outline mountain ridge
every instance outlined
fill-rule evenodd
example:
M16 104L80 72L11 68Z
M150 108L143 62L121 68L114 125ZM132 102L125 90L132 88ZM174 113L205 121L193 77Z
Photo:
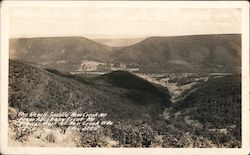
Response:
M240 35L236 34L229 34L225 35L201 35L189 36L167 37L150 37L134 45L129 46L122 49L114 53L114 57L115 61L124 63L129 64L135 64L131 67L141 67L143 71L147 72L151 72L156 69L163 71L172 72L226 72L231 71L236 72L240 72L241 60L241 54Z
M10 39L10 58L14 58L26 61L34 62L40 64L56 69L72 72L84 69L87 71L89 66L93 70L110 71L112 67L112 64L126 64L127 68L139 68L143 72L237 72L237 73L241 72L241 34L212 34L210 35L169 36L167 37L161 36L157 36L149 37L135 44L124 47L110 47L96 42L84 37L52 37L30 38ZM90 63L87 61L95 61ZM90 65L96 65L91 67Z

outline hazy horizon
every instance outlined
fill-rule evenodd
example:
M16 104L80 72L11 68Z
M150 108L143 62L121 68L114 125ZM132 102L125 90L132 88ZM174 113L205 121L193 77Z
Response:
M45 38L59 38L76 37L85 38L101 44L112 47L119 47L130 46L140 42L148 38L153 37L174 37L189 36L206 35L242 35L238 33L233 34L229 34L229 33L227 34L196 34L188 35L170 36L135 36L131 36L121 37L121 36L114 38L107 37L105 38L97 38L87 37L83 35L84 36L55 36L31 37L19 37L22 38L30 39ZM20 39L18 38L9 38L12 39Z
M132 35L128 36L129 35L123 37L119 35L115 36L117 35L110 37L112 36L102 37L94 37L90 35L91 36L85 35L59 35L43 36L39 35L35 36L26 36L24 35L20 37L14 36L10 37L10 39L21 38L51 38L70 37L81 37L93 40L106 40L104 39L110 40L115 39L113 40L120 39L138 39L152 37L174 37L189 36L206 35L237 35L241 35L241 33L216 33L212 34L212 33L210 34L195 34L179 35L171 35L173 36L167 35L163 35L141 36ZM102 35L105 36L107 35Z

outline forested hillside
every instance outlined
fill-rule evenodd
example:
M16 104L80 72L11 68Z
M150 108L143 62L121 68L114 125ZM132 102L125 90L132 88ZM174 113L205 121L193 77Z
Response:
M169 92L166 88L149 82L128 72L122 71L117 71L95 77L85 77L81 75L76 75L51 69L46 69L15 60L10 60L9 89L9 107L14 109L9 111L10 137L10 142L18 143L18 145L31 145L30 141L39 141L39 145L46 146L54 145L59 147L63 141L57 140L57 137L67 137L74 140L70 141L73 146L82 147L178 147L241 147L241 84L239 75L227 75L219 77L213 77L196 85L196 90L191 93L184 99L174 104L170 100ZM114 125L101 129L96 132L88 131L76 133L72 133L63 127L64 132L59 134L56 130L61 130L60 127L46 129L46 127L36 128L31 128L24 133L16 130L15 117L13 111L36 112L83 112L94 113L98 112L107 113L107 119L113 121ZM40 136L44 134L46 138L42 139L37 138L38 132ZM50 130L49 135L44 130Z

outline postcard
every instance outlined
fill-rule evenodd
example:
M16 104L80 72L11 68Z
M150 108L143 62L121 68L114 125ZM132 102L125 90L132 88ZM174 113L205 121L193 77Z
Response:
M184 154L250 154L249 146L249 3L242 1L182 1L46 1L3 1L1 7L1 154L8 154Z

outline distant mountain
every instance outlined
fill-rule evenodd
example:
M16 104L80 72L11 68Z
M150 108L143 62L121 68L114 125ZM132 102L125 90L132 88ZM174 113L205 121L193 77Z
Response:
M122 49L114 54L113 57L115 61L125 63L130 67L135 67L140 69L145 72L241 72L241 35L237 34L229 34L227 35L199 35L187 36L165 37L151 37L144 40L136 44Z
M132 70L143 72L159 73L166 72L178 72L182 73L189 72L199 72L203 73L216 72L241 72L241 34L225 34L221 35L199 35L187 36L165 37L150 37L144 40L140 41L142 39L129 40L136 44L124 47L110 47L96 42L83 37L62 37L40 38L28 38L10 39L10 58L13 58L43 65L43 66L69 72L80 71L96 71L107 72L113 70L113 68ZM97 41L106 44L112 40L96 40ZM126 39L118 41L119 42L125 45Z
M116 38L114 39L94 39L94 41L95 41L102 44L113 47L124 47L128 46L133 45L147 38L122 38L118 39Z
M113 51L113 48L95 42L83 37L46 37L44 38L16 38L10 39L10 58L20 59L20 60L32 62L44 65L49 67L67 71L75 71L81 68L82 61L92 60L99 63L108 62L110 53Z

